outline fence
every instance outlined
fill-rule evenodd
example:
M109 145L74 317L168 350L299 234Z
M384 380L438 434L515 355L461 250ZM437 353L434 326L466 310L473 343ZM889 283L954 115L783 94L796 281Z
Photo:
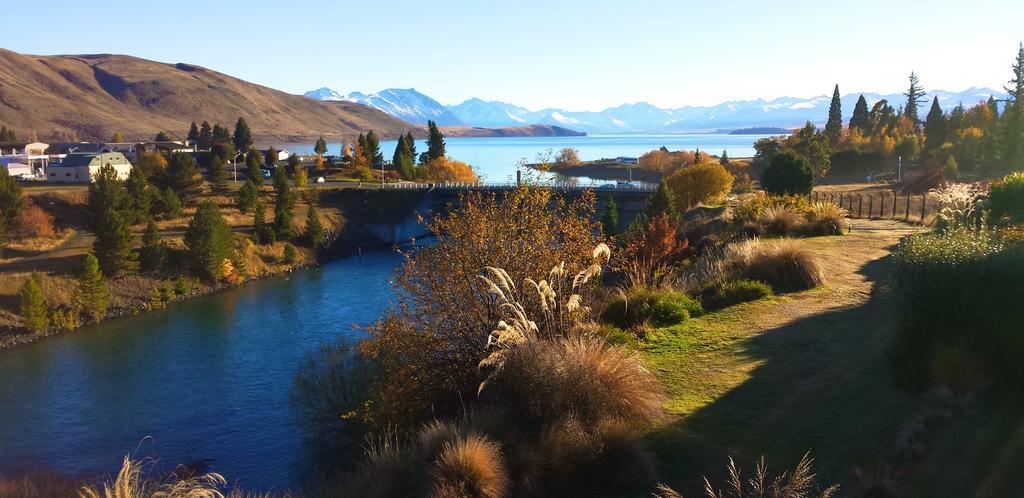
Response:
M423 189L432 190L436 189L443 190L513 190L519 186L514 182L447 182L431 183L409 182L387 183L384 188L403 190L419 190ZM608 184L598 185L593 183L586 185L575 183L545 183L537 186L544 188L548 188L561 191L572 191L595 190L611 192L651 192L655 190L655 186L640 184L635 184L628 186L622 186L615 184Z
M825 192L813 191L811 200L834 203L847 210L849 218L880 219L889 219L920 223L924 225L929 225L933 224L942 208L941 202L933 196L928 194L901 194L895 191L889 192L860 193L838 192Z

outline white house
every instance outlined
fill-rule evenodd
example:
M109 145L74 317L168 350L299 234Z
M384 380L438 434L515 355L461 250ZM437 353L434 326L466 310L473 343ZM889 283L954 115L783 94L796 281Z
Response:
M58 166L58 164L49 165L47 181L69 183L90 183L103 165L108 165L114 168L119 179L127 179L133 166L122 152L102 152L100 153L75 153L67 154Z
M33 176L43 176L51 158L46 152L49 146L47 144L39 142L28 143L23 145L19 144L9 149L0 149L0 161L9 171L12 176L22 176L26 177Z
M105 142L100 151L103 152L119 152L125 155L126 158L130 161L137 161L138 143L134 142Z

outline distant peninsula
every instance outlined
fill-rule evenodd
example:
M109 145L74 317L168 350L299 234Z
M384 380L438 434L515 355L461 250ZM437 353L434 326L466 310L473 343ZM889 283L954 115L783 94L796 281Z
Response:
M775 127L751 127L749 128L745 128L732 130L728 133L731 135L788 135L793 131L787 128Z
M585 133L558 126L548 125L525 125L511 127L491 128L460 126L442 127L444 134L453 137L533 137L537 136L550 137L579 136L585 136Z

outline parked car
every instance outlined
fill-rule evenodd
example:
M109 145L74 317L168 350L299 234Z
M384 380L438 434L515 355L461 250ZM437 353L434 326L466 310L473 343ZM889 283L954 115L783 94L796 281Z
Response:
M262 176L267 179L272 178L272 175L270 170L266 169L261 169Z
M616 183L616 187L622 189L635 189L636 187L633 183L626 181L619 181Z
M325 183L325 181L326 181L324 177L321 176L316 178L316 183L319 184Z

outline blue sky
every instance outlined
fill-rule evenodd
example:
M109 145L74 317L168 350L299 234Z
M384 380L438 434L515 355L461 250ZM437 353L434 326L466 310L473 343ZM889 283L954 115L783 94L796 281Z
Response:
M6 5L0 47L32 54L123 53L166 62L189 62L295 94L326 85L342 92L412 86L448 105L472 97L511 102L531 108L560 107L572 110L597 110L622 103L644 101L664 107L713 104L727 100L827 94L837 82L844 91L902 91L909 70L917 70L926 89L962 90L972 86L1001 87L1009 78L1009 66L1023 36L1024 2L1019 0L921 1L712 1L442 1L334 2L208 1L204 2L54 1L13 1Z

